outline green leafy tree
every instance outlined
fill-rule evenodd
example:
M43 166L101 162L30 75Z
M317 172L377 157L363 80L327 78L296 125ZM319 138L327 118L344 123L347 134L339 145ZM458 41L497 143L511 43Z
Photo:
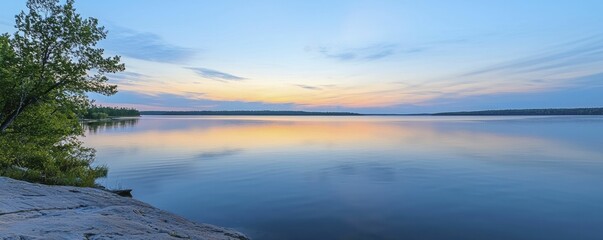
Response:
M67 0L63 5L57 0L28 0L26 4L29 10L16 15L15 26L17 30L13 35L5 34L0 37L0 174L46 183L77 185L94 185L94 179L106 174L106 169L99 167L91 167L90 164L94 158L94 150L83 147L77 137L83 134L83 130L78 121L78 116L83 115L91 104L86 94L92 92L108 95L116 93L116 86L108 83L107 73L114 73L124 70L124 65L120 63L120 56L104 57L104 49L96 47L97 42L105 38L108 32L93 18L84 18L76 13L73 0Z
M100 106L91 106L87 111L83 118L88 119L105 119L111 117L139 117L141 113L137 110L132 108L124 108Z

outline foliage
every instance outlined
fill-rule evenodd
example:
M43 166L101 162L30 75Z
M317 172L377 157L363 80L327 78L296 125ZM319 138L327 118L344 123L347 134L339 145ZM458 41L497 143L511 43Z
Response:
M0 174L6 176L29 181L51 184L86 186L92 186L96 178L105 176L107 171L105 167L91 167L90 165L94 159L94 149L83 147L77 136L81 133L82 129L75 114L68 109L61 109L54 111L42 104L26 110L23 114L0 139L0 160Z
M94 149L84 148L78 138L84 131L78 121L78 116L82 115L91 104L86 94L92 92L108 95L116 93L116 86L107 83L108 79L104 74L124 71L124 66L118 56L105 58L103 49L96 47L97 42L105 38L107 33L104 28L97 25L97 20L93 18L83 18L75 12L73 0L67 0L62 6L58 0L27 0L28 13L22 12L16 16L16 32L12 35L5 34L0 37L0 174L21 179L51 184L62 184L82 186L92 186L96 178L106 174L106 168L91 166L94 156Z
M136 117L140 116L140 112L138 110L131 108L125 108L98 106L94 106L89 108L83 118L88 119L105 119L109 117Z

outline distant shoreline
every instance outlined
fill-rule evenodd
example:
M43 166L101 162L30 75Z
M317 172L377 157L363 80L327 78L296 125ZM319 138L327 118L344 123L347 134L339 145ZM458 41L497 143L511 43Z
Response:
M140 111L140 115L195 115L218 116L362 116L363 114L348 112L318 112L296 111Z
M113 116L109 117L100 119L92 119L84 118L80 119L80 122L85 123L90 123L109 122L123 120L134 119L138 119L141 117L139 116Z
M432 113L412 114L365 114L349 112L319 112L297 111L140 111L140 115L162 115L189 116L193 115L198 116L568 116L572 115L577 116L582 116L603 115L603 108L556 108L552 109L517 109L495 110L468 111Z

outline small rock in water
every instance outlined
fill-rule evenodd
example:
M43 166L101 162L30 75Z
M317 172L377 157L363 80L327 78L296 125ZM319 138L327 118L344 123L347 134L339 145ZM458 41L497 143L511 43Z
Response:
M121 190L111 190L109 191L123 197L127 197L131 198L133 197L131 193L132 189L125 189Z

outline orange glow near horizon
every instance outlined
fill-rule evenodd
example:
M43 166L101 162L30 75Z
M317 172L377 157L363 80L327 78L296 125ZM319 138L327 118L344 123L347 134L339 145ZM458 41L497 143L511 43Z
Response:
M141 149L176 149L180 152L193 152L240 148L247 149L277 149L285 147L307 151L315 144L322 145L326 144L336 146L343 145L360 149L391 149L393 144L408 151L427 152L432 150L459 152L494 156L508 148L521 149L517 151L537 151L548 157L579 157L592 158L594 153L585 152L569 145L548 140L531 137L457 130L453 131L441 131L428 124L423 124L416 122L383 121L375 122L366 121L361 118L351 121L324 120L326 118L307 118L301 121L285 117L268 120L260 117L237 118L244 123L210 125L183 130L151 130L140 132L129 132L122 134L89 134L85 139L86 143L92 146L102 147L126 145L135 145ZM208 118L206 122L229 120L229 118ZM201 121L193 118L183 118L177 121Z
M529 76L515 76L485 75L461 77L452 75L438 80L421 79L401 81L373 81L367 78L359 78L349 82L345 78L329 79L316 76L311 84L303 85L294 83L304 81L298 77L284 80L276 76L267 77L261 76L256 76L252 79L246 79L238 81L220 81L201 79L190 72L177 71L158 77L152 77L119 83L119 90L138 93L161 99L160 95L167 94L183 99L231 102L249 102L271 104L290 104L303 108L337 107L348 108L374 108L401 105L412 105L421 106L436 104L444 99L462 99L466 97L513 93L535 93L544 92L568 86L568 80L592 73L592 71L581 71L567 72L562 75L547 75L533 74ZM186 108L192 106L171 106L175 109ZM526 79L544 79L540 81L526 81ZM146 109L144 103L137 103L141 108ZM205 109L205 106L193 106L194 108Z

